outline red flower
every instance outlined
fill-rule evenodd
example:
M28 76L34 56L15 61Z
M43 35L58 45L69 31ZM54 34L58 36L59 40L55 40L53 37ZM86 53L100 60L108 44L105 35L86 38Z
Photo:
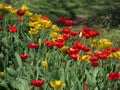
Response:
M84 83L83 85L83 89L86 90L88 90L88 84Z
M74 24L73 20L65 20L65 25L68 26L72 26Z
M70 37L70 35L68 34L63 34L62 37L64 40L68 40Z
M79 34L79 32L75 32L71 31L70 34L71 36L75 36Z
M43 86L44 82L44 80L31 80L31 85L36 86L34 87L39 87Z
M25 19L23 18L18 18L17 21L19 22L21 22Z
M96 56L90 56L90 61L97 61L99 58Z
M28 54L20 54L21 59L27 59L28 58Z
M95 67L99 66L99 62L97 61L90 61L91 66Z
M42 19L47 21L51 21L48 17L44 16L42 16Z
M89 52L90 50L90 48L84 47L86 48L82 49L84 52Z
M66 27L62 29L62 32L66 34L70 34L71 33L71 29L67 27Z
M0 14L0 21L3 17L2 14Z
M61 17L60 18L59 16L59 21L63 23L66 22L64 21L68 19Z
M111 80L112 81L120 79L120 75L119 72L111 72L110 74L109 72L108 80Z
M74 54L78 54L79 52L79 50L77 49L67 49L66 52L70 55Z
M78 57L79 57L81 56L77 53L78 54L72 54L70 55L72 59L76 61Z
M54 47L54 42L47 40L44 41L44 42L46 46L50 48Z
M55 42L55 46L58 48L62 48L64 45L64 43L62 42Z
M25 11L23 10L17 10L16 14L20 16L23 16L25 13Z
M17 32L17 27L15 26L9 26L9 31L13 33Z
M1 27L3 26L0 26L0 30L1 32L3 28Z
M39 47L39 45L33 42L31 43L29 43L28 46L30 48L35 48L35 49Z

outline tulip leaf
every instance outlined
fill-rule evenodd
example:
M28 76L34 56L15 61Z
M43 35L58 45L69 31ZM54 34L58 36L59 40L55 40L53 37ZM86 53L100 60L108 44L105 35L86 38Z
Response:
M16 51L15 53L15 57L17 61L19 67L22 68L22 61L18 53Z
M7 72L11 75L13 76L17 73L16 72L15 70L11 68L7 68Z

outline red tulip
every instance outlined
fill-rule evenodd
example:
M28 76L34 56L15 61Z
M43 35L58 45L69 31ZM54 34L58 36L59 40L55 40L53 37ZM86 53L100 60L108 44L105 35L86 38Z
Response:
M66 34L70 34L71 33L71 29L67 27L66 27L62 29L62 32Z
M83 30L84 32L88 32L92 29L88 27L84 27Z
M61 17L60 18L59 16L59 21L63 23L66 22L64 21L68 19Z
M3 17L2 14L0 14L0 21Z
M83 84L83 88L84 90L88 90L88 84L84 83L86 84Z
M25 19L23 18L18 18L17 21L19 22L21 22Z
M70 55L74 54L78 54L79 52L79 50L77 49L67 49L66 52Z
M50 48L54 47L54 42L47 40L44 41L44 42L46 46Z
M43 86L44 82L44 80L31 80L31 85L36 86L34 87L39 87Z
M74 24L73 20L65 20L65 25L68 26L72 26Z
M90 61L91 66L95 67L99 66L99 62L97 61Z
M0 27L0 31L4 30L3 29L1 25Z
M15 26L9 26L9 31L13 33L17 32L17 27Z
M51 21L48 17L44 16L42 16L42 19L47 21Z
M90 61L97 61L99 58L96 56L90 56Z
M62 36L63 40L68 40L70 37L70 35L68 34L63 34Z
M75 32L71 31L70 34L71 36L75 36L79 34L79 32Z
M27 59L28 58L28 54L20 54L21 59Z
M120 79L120 73L118 72L111 72L110 74L109 72L108 80L111 80L112 81Z
M72 59L76 61L79 56L80 58L80 55L78 54L72 54L70 55Z
M31 43L29 43L28 46L30 48L35 48L35 49L39 47L39 45L33 42Z
M62 42L55 42L55 46L58 48L62 48L64 45L64 43Z
M25 15L25 11L23 10L17 10L16 14L20 16L21 16Z
M62 38L58 38L54 41L58 43L63 43L64 41L64 39Z

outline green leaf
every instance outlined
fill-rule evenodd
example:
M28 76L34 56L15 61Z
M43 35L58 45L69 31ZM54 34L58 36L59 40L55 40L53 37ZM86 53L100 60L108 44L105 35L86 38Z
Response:
M17 61L19 67L22 68L22 61L18 53L16 51L15 53L15 57Z
M15 76L16 75L16 71L12 68L7 68L7 71L10 75Z
M61 67L58 71L58 74L60 78L60 80L65 81L65 77L64 68Z

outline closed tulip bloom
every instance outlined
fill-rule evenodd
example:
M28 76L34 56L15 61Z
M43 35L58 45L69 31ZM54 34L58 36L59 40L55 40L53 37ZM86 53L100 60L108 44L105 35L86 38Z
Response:
M117 72L113 72L109 73L108 78L108 80L113 81L120 79L120 73L116 71Z
M16 26L9 26L9 31L12 33L18 32L16 31L18 30Z
M48 67L48 65L47 61L42 61L42 65L44 68Z
M20 58L23 59L27 59L28 58L28 54L20 54Z
M4 72L0 72L0 77L4 76Z
M25 15L25 11L23 10L17 10L16 14L20 16L21 16Z
M45 40L44 43L47 47L51 48L54 47L54 42L53 41Z
M29 42L28 47L31 48L35 49L39 47L39 45L33 42L31 43L30 44Z
M31 80L31 85L32 85L36 87L40 87L44 85L44 80Z
M54 80L56 81L51 81L50 83L51 87L52 87L56 89L63 88L65 87L65 83L59 80Z

